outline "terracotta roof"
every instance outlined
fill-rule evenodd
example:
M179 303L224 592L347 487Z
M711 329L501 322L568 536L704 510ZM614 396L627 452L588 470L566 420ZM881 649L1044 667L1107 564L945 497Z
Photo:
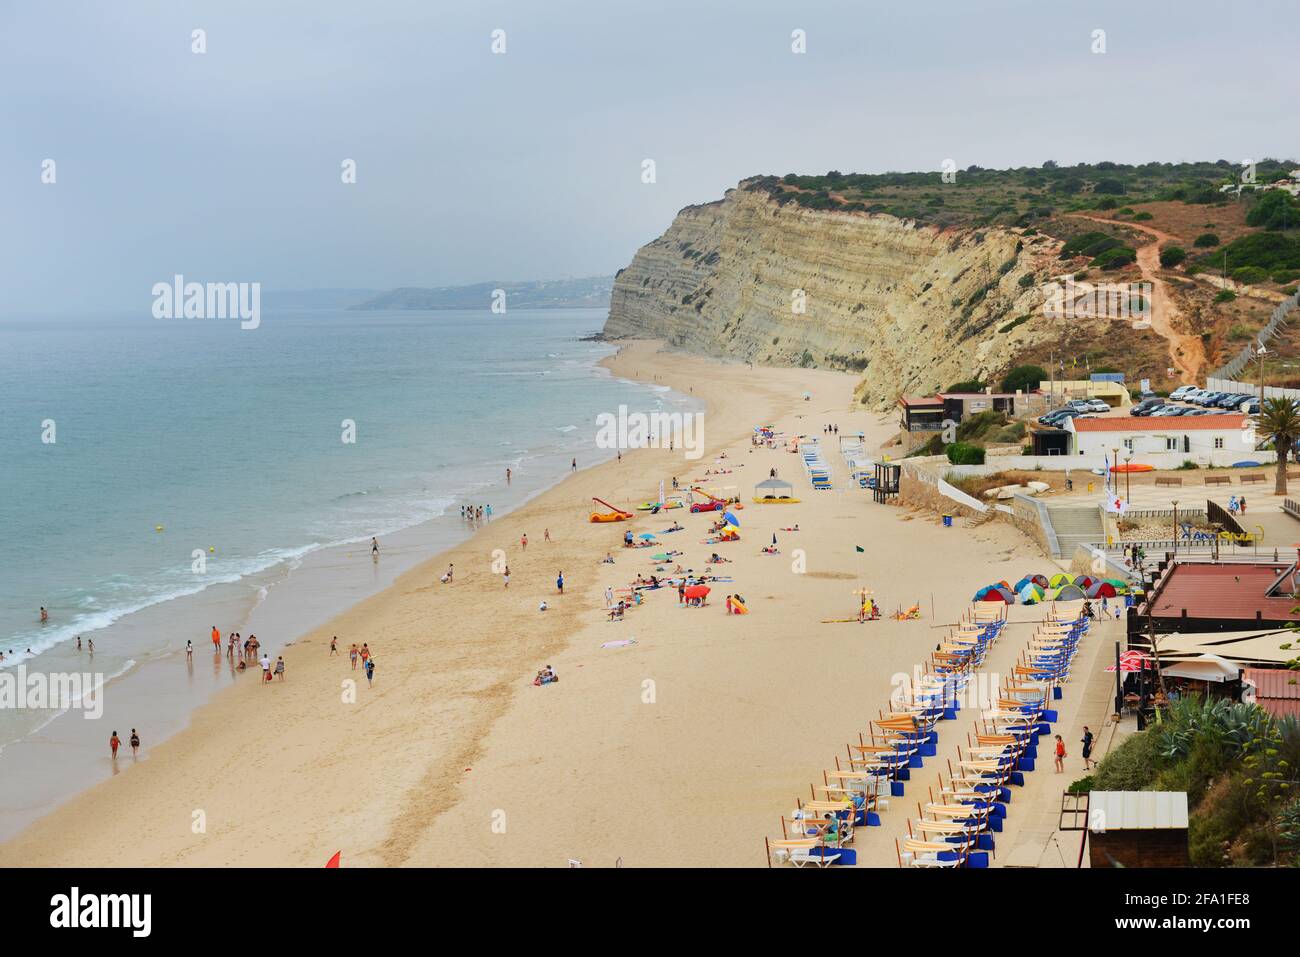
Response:
M1206 430L1240 430L1248 417L1242 414L1218 414L1201 416L1158 417L1154 419L1147 417L1122 417L1118 416L1082 419L1073 419L1071 424L1076 432L1144 432L1167 434Z
M936 397L901 397L898 403L906 407L921 406L933 406L942 407L943 403L942 398Z
M1178 618L1185 609L1189 618L1254 621L1257 610L1261 615L1261 620L1282 621L1300 618L1290 612L1298 603L1289 596L1268 597L1268 590L1291 563L1190 563L1178 562L1169 570L1152 599L1154 616L1165 618Z

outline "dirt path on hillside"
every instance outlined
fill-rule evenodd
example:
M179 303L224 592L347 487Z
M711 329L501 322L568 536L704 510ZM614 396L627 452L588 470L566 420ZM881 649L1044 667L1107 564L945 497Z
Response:
M1153 237L1154 241L1136 249L1136 262L1142 274L1143 280L1151 284L1151 329L1168 341L1171 360L1183 382L1191 384L1198 383L1207 360L1202 342L1198 336L1178 332L1174 327L1175 321L1181 319L1182 315L1160 275L1159 253L1161 244L1168 242L1182 242L1178 238L1151 227L1142 224L1112 220L1080 213L1066 215L1110 225L1131 228Z

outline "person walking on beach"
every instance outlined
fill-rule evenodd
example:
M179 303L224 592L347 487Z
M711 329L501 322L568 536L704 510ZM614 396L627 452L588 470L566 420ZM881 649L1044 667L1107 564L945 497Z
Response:
M550 542L551 540L549 532L549 527L544 528L544 542Z
M372 548L371 552L372 556L372 560L377 561L379 556L379 548L377 538L372 536Z
M527 546L528 542L528 538L526 532L521 536L521 549L526 551Z
M274 672L276 676L280 681L284 681L285 664L282 656L278 656L275 666Z
M492 506L488 503L485 507L485 517L490 520L492 516Z
M93 657L94 651L94 643L93 638L87 638L87 646L89 654Z
M133 753L133 757L138 757L138 753L140 746L140 738L135 728L132 728L129 741Z
M612 586L607 586L605 595L606 607L607 609L613 607L613 595Z
M562 570L558 572L556 581L557 591L562 596L564 589L564 579Z
M234 660L238 643L238 633L230 634L227 648L227 658L233 661Z
M338 655L337 642L337 636L333 636L330 643L330 648L329 655L332 657Z
M186 650L187 660L192 660L193 648L192 641L187 639Z
M211 632L211 638L214 648L214 652L219 654L220 650L220 633L216 626L214 625Z
M1061 735L1057 734L1055 737L1055 749L1054 753L1055 761L1055 773L1063 773L1063 763L1066 753L1064 743Z
M503 577L504 583L504 587L508 588L510 581L510 570L508 564L504 570Z
M577 468L576 461L576 457L571 460L571 471L576 472Z
M375 667L373 659L367 658L365 665L365 672L367 679L368 687L372 686L373 678Z
M1081 740L1082 748L1082 754L1085 765L1085 771L1096 767L1096 762L1091 760L1091 754L1094 737L1092 733L1086 725L1083 729L1083 736Z
M363 643L360 654L363 669L366 668L369 661L372 655L372 653L368 646L368 643Z
M1243 494L1240 498L1238 504L1240 513L1243 517L1246 513L1246 500Z
M508 466L505 472L508 486L511 482L512 476L512 472Z
M121 742L116 731L114 730L111 735L109 742L111 753L111 757L114 761L116 759L118 750L120 746Z
M352 670L356 670L359 653L356 643L352 643L350 648L349 655L352 667Z
M685 605L685 583L684 579L678 584L679 605Z
M82 640L81 636L76 636L76 648L78 651L82 650ZM0 655L0 660L2 660L2 655Z
M260 660L260 662L263 674L263 681L266 682L271 679L271 675L270 671L271 667L271 663L268 655L264 654L263 655Z

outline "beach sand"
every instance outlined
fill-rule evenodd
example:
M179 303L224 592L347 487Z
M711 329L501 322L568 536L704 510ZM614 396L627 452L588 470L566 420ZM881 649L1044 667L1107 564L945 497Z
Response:
M762 866L764 836L779 834L780 817L888 701L892 675L913 672L980 585L1051 566L1025 537L1003 523L944 529L933 515L874 504L867 492L850 486L833 438L825 438L836 490L812 492L796 455L749 445L756 424L820 436L824 423L838 423L842 435L864 431L870 447L897 429L892 413L871 413L853 402L854 376L821 370L751 368L662 351L657 343L631 343L607 363L616 374L674 387L706 401L704 458L688 463L680 450L643 449L577 474L286 648L287 681L263 687L252 672L197 711L189 728L133 759L118 757L122 772L49 813L0 848L0 866L322 866L338 850L344 866L445 865L610 866ZM623 530L659 533L677 519L687 530L660 537L697 571L715 548L733 561L714 569L736 581L716 584L707 608L681 608L671 590L654 591L620 623L606 622L604 589L625 587L659 549L621 549ZM702 545L711 514L637 512L632 523L589 524L592 495L628 507L655 497L660 480L687 482L718 466L734 472L710 480L742 496L742 542ZM822 624L822 618L852 618L862 584L870 585L885 613L919 602L922 621ZM795 486L799 506L750 505L751 488L774 468ZM369 642L377 665L373 688L347 662L351 642ZM868 846L861 863L893 865L893 847L881 837ZM751 614L728 617L722 604L728 592L743 593ZM532 686L534 674L550 663L562 680L546 687ZM498 548L511 566L509 589L491 569ZM437 582L449 562L456 564L455 584ZM776 531L781 555L759 554ZM341 654L328 657L329 636L338 635ZM632 646L601 649L602 642L634 639ZM567 580L563 597L554 592L559 570Z

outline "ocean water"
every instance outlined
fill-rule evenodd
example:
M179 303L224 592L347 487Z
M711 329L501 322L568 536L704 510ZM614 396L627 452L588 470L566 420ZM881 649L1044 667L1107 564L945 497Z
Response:
M498 515L565 476L572 457L587 466L614 453L595 449L595 416L626 403L631 409L695 408L689 398L613 377L595 365L612 347L579 339L602 325L603 310L423 312L264 311L260 328L242 331L234 320L158 320L148 316L0 320L0 644L5 668L74 668L74 636L96 640L95 671L111 681L147 661L179 653L188 638L206 653L208 620L225 632L242 629L261 603L303 563L331 548L367 558L369 537L379 535L384 562L401 550L404 568L469 532L459 520L460 503L491 504ZM43 728L51 714L0 712L0 749ZM355 443L343 442L344 419L355 423ZM286 632L318 622L278 621ZM411 528L439 528L438 534L404 535Z

